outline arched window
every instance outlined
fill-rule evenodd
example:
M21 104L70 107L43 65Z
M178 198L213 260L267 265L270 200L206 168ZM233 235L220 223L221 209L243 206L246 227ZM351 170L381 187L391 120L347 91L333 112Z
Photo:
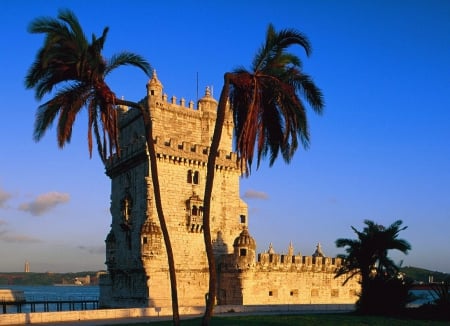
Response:
M195 184L199 184L199 171L188 170L187 179L187 183Z
M198 215L198 211L197 206L194 205L192 208L192 214L193 216L197 216Z
M194 173L193 179L193 183L195 184L199 184L199 173L200 172L196 171Z
M121 211L124 222L128 223L131 217L132 205L132 200L130 194L127 192L121 203Z

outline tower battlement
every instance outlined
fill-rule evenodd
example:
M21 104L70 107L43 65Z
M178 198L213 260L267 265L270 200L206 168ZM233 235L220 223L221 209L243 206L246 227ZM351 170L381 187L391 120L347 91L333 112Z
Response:
M190 100L187 107L185 97L181 97L177 103L177 98L175 95L171 96L170 101L167 94L163 92L163 85L159 80L155 70L152 77L147 84L147 96L150 100L151 106L157 108L162 108L168 110L182 110L186 113L193 113L205 111L211 111L215 112L217 108L217 102L212 96L210 88L206 87L205 93L204 97L197 102L197 108L194 107L194 101Z
M312 256L295 255L291 243L286 254L276 254L271 245L267 252L256 255L256 243L248 231L248 206L240 197L239 181L242 173L236 152L231 151L234 127L231 109L227 107L217 158L211 205L210 223L213 248L218 263L217 304L351 303L355 301L358 284L350 282L341 290L342 279L334 279L334 272L341 264L341 259L325 257L319 246ZM148 83L146 96L141 102L150 113L153 128L152 135L156 153L161 200L174 256L180 305L189 306L203 305L209 284L208 263L205 251L203 234L203 197L207 176L207 161L216 120L218 104L207 87L204 97L198 100L196 108L193 101L178 100L174 95L169 99L155 72ZM111 179L111 229L105 240L108 272L101 284L100 307L166 307L171 305L166 251L154 199L152 176L141 110L120 106L118 110L120 152L112 155L106 162L106 173Z
M334 272L337 268L341 266L342 260L339 258L306 256L298 255L288 256L290 255L276 254L260 253L258 256L258 260L256 266L258 270L290 270L313 271L319 271Z
M222 271L250 270L257 271L300 271L323 272L333 273L342 265L342 258L304 256L300 255L296 255L290 256L282 254L277 254L259 253L257 261L250 262L245 259L241 259L232 254L223 257L221 267Z
M209 153L209 146L188 142L180 141L176 139L163 139L157 136L154 141L158 159L173 161L175 163L190 165L197 165L206 166ZM144 154L147 155L146 139L142 136L136 138L131 142L120 148L120 155L116 153L110 157L106 164L107 170L111 170L120 165L125 161L142 158ZM219 169L238 169L238 158L236 153L223 150L219 150L216 161L216 167Z
M253 245L247 245L252 241L256 247L254 240L246 241L247 243L236 245L240 241L236 240L235 244L235 250L233 254L226 255L222 259L221 269L225 271L242 270L265 271L293 271L297 272L301 271L324 272L334 273L342 264L342 259L337 257L326 257L323 253L319 243L315 252L309 256L305 256L298 253L297 255L293 254L293 250L292 242L289 246L287 254L276 254L271 244L266 252L260 253L255 257ZM250 236L247 230L247 238L251 238Z

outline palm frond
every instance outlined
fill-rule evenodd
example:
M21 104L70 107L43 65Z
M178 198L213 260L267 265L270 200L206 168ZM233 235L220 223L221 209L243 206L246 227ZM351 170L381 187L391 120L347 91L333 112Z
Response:
M324 106L325 106L323 93L315 84L310 76L304 73L297 72L299 73L291 74L292 78L292 83L296 89L301 93L308 103L313 109L317 114L322 114Z
M242 68L235 69L229 81L230 85L230 101L234 119L236 140L236 150L241 161L245 161L247 176L251 171L254 153L256 151L257 169L262 159L269 155L269 165L272 166L280 153L286 164L291 161L300 143L305 150L309 148L310 138L306 109L300 97L304 97L316 113L321 113L324 105L322 93L315 85L309 76L301 72L302 63L299 57L286 50L293 45L298 45L303 48L308 56L311 52L311 46L306 36L299 32L291 29L276 31L271 23L267 28L265 41L256 53L249 71Z
M30 67L25 78L25 86L30 89L34 89L36 98L40 100L47 94L52 93L56 87L60 89L53 98L39 107L36 114L34 133L34 140L39 141L51 126L54 120L58 118L57 132L58 146L62 147L71 140L73 125L77 115L83 107L87 107L89 119L88 124L88 146L90 155L92 155L92 135L96 138L100 156L104 160L106 156L107 148L111 154L118 147L117 114L114 106L116 97L104 80L107 73L121 65L132 65L139 68L149 75L151 70L150 65L141 56L128 52L124 52L114 56L108 63L101 54L103 49L109 29L105 27L100 38L93 35L91 43L89 43L77 18L71 10L60 10L56 19L47 17L38 18L32 21L28 27L29 33L40 33L45 35L44 43L38 51L34 61Z
M40 105L36 113L33 137L35 141L39 141L44 135L47 129L51 127L55 119L61 112L63 110L73 105L77 105L83 106L86 99L86 91L89 89L83 84L80 83L65 87L58 92L53 98L44 104ZM65 144L58 141L58 145L61 147Z
M113 70L121 66L128 65L134 66L141 69L148 76L152 76L152 70L151 66L142 56L129 52L122 52L112 56L109 60L105 72L105 76Z

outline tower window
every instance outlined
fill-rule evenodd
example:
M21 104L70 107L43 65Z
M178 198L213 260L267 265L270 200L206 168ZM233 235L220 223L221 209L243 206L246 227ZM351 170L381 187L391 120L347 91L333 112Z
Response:
M199 171L196 171L188 170L187 177L187 183L195 184L199 184Z
M246 256L247 254L247 249L243 248L241 248L240 251L240 256Z
M244 215L240 215L240 223L241 223L245 224L246 222L246 216Z

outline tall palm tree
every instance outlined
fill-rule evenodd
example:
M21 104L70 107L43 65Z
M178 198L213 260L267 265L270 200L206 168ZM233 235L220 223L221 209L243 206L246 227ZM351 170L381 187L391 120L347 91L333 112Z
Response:
M203 323L208 324L212 314L213 306L216 295L216 268L211 239L210 219L211 197L212 193L216 160L228 102L232 109L235 126L236 151L240 161L240 166L247 177L251 172L251 168L254 153L256 149L258 168L262 157L270 156L270 167L274 163L280 152L286 163L289 163L298 147L298 136L302 146L307 149L309 145L309 132L305 106L301 99L302 96L316 113L321 114L324 106L322 93L316 86L309 75L302 72L302 64L300 58L292 53L286 51L291 45L300 45L305 51L308 57L311 52L311 46L306 36L296 30L290 29L275 31L273 25L269 24L266 35L266 39L253 60L250 71L243 68L237 69L224 75L224 85L220 96L215 127L207 164L207 176L204 197L204 213L203 218L204 238L208 261L210 274L208 298Z
M119 152L117 117L117 105L124 105L140 110L144 123L147 145L149 152L156 208L164 238L168 259L171 287L173 314L174 324L179 325L178 300L176 282L175 267L172 248L162 208L155 149L152 134L152 124L150 116L150 110L146 110L143 104L127 101L117 98L104 80L107 75L120 66L129 65L137 67L150 76L151 68L148 62L139 55L128 52L122 52L112 56L108 61L101 54L108 31L108 27L104 29L101 37L92 36L92 42L88 41L76 16L69 10L60 10L56 19L46 17L38 18L32 21L28 32L42 34L46 36L42 47L39 51L25 78L25 84L27 89L34 89L36 98L40 101L47 94L51 94L54 89L58 88L53 98L38 107L34 129L34 140L39 141L57 118L57 136L58 146L62 148L65 144L70 142L74 122L77 115L86 106L88 115L88 149L92 157L92 132L96 138L99 155L104 162L115 149Z
M408 227L401 227L402 221L398 220L393 223L387 228L370 220L364 220L365 226L361 232L352 226L352 230L357 234L358 239L351 239L341 238L336 240L336 245L339 249L345 247L346 255L338 255L344 260L343 264L336 272L336 277L346 275L345 283L355 276L360 275L361 291L360 300L366 302L367 293L370 286L370 282L376 277L386 279L396 277L400 268L388 257L388 250L398 250L406 255L412 246L404 239L398 239L399 233Z

